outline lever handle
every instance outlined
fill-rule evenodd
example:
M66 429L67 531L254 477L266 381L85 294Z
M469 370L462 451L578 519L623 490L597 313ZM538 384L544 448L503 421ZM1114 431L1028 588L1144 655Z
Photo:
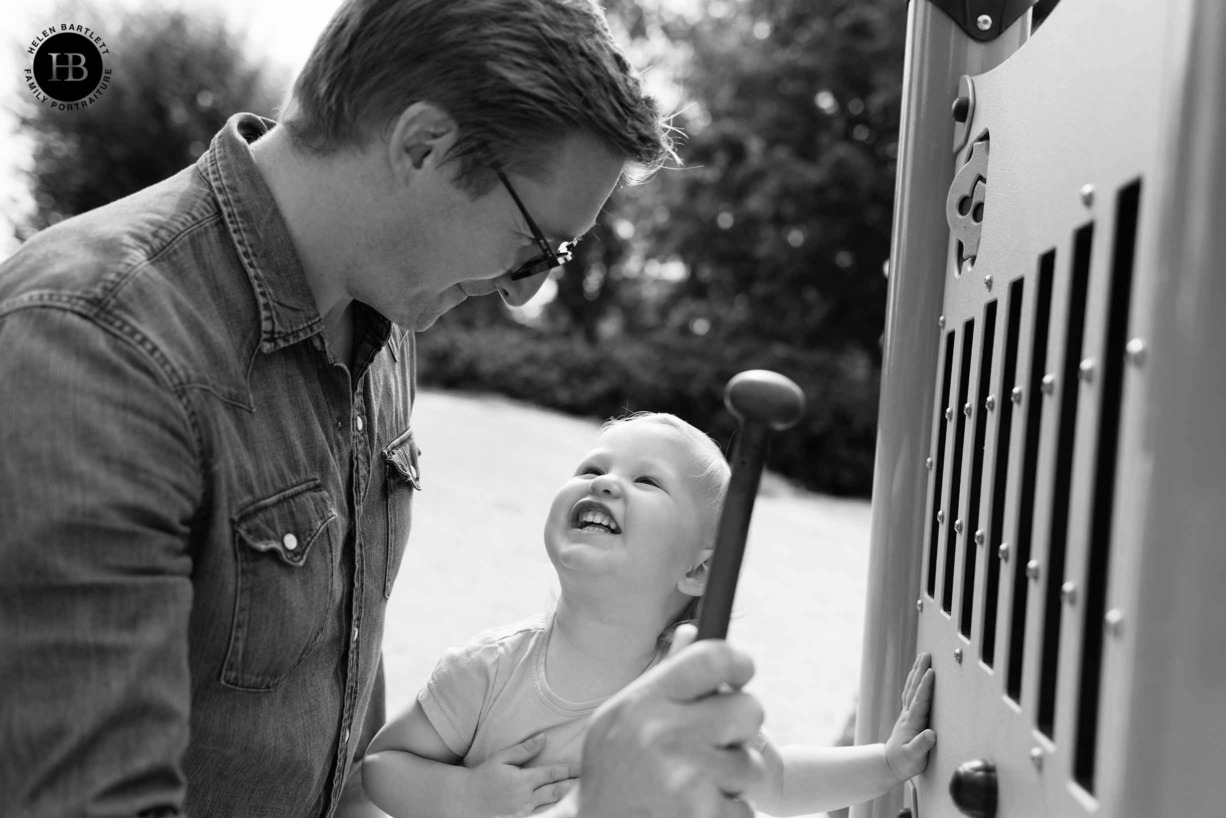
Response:
M740 432L731 463L731 476L719 523L709 579L699 609L698 639L725 638L743 556L750 519L772 433L793 427L802 416L805 405L804 393L793 381L777 373L765 370L748 370L738 374L729 381L725 390L725 406L740 422Z

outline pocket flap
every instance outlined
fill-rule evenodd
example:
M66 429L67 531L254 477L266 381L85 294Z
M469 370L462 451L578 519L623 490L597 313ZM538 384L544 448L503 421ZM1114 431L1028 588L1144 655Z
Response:
M273 552L288 565L301 566L312 546L337 518L331 499L318 480L313 480L247 506L236 515L233 524L238 540L247 546L258 551Z
M409 429L395 439L383 450L382 454L389 471L389 475L397 475L403 481L412 485L415 490L421 491L419 463L420 451L415 441L412 429Z

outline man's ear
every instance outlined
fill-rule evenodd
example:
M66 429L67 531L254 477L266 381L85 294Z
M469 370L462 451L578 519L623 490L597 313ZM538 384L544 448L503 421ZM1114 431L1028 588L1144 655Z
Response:
M710 560L714 549L703 549L695 562L678 583L678 590L690 596L701 596L704 592L710 569Z
M388 148L390 161L393 168L400 172L408 173L419 171L428 166L440 165L457 138L457 125L446 111L431 103L418 101L408 106L395 121Z

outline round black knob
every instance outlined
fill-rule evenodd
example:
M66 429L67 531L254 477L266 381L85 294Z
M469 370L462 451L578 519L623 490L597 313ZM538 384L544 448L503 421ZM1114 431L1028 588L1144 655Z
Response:
M995 765L990 761L980 759L965 762L956 769L950 781L950 793L953 801L962 814L976 818L994 818L997 810L997 781Z
M963 96L956 98L952 105L951 113L954 121L961 123L965 123L968 119L970 108L970 98Z

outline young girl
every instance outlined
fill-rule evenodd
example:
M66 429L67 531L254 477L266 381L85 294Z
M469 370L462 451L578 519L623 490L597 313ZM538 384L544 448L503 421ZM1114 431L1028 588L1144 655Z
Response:
M600 704L665 656L677 625L693 618L704 585L730 468L719 449L708 436L673 415L644 413L604 424L596 444L555 497L545 523L545 548L558 574L560 593L555 611L518 624L481 633L461 649L447 651L409 711L384 727L371 743L363 765L363 783L371 800L395 818L526 814L556 802L577 782L587 718ZM794 747L777 749L763 736L757 742L768 772L762 789L742 794L755 808L777 815L824 811L874 797L923 770L935 736L926 726L934 675L921 656L907 681L902 714L886 744L838 748Z

